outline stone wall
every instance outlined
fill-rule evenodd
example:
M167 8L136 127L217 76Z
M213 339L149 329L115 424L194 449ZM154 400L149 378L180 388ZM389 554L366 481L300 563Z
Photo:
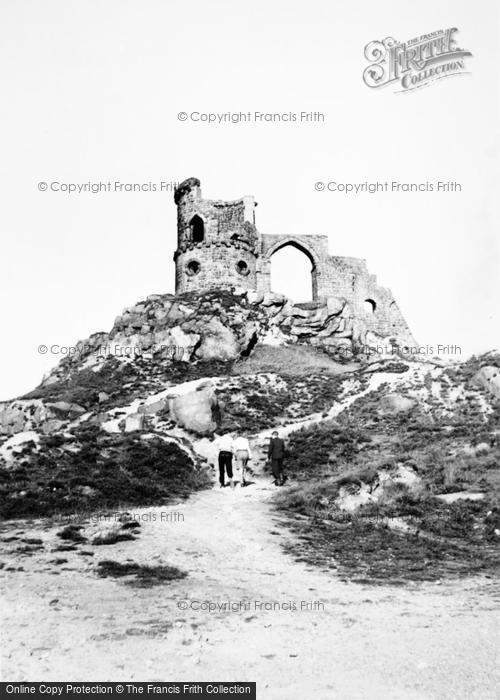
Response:
M220 288L239 287L245 289L255 289L256 257L255 253L247 247L242 245L235 245L223 240L214 242L192 244L186 247L184 251L177 251L175 259L176 263L176 293L178 294L190 291L202 291L212 288Z
M177 209L178 245L174 257L176 268L176 294L188 291L204 291L211 288L236 286L246 289L255 289L257 244L257 234L254 223L254 213L255 203L252 197L245 197L239 200L228 202L220 200L206 200L202 198L199 180L191 178L180 185L175 194ZM194 216L203 223L198 225L198 233L193 230Z

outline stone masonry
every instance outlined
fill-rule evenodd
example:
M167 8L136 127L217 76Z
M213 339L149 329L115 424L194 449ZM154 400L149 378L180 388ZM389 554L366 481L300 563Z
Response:
M367 329L383 337L394 335L411 340L411 333L389 289L379 286L374 275L370 275L364 259L329 255L328 237L323 235L261 234L255 226L255 209L257 205L253 197L249 196L233 201L203 199L198 178L188 178L176 188L174 196L177 209L178 246L174 256L176 267L176 294L192 291L202 292L212 288L235 288L265 292L271 290L271 256L285 246L291 245L302 251L310 260L312 269L313 300L320 302L330 297L344 297L351 307L355 317L363 320Z

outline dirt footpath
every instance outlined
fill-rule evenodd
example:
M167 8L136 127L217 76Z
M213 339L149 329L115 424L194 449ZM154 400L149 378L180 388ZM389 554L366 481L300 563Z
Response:
M281 550L280 543L294 536L281 524L269 501L274 489L262 481L244 489L218 489L202 492L177 506L136 510L143 517L140 538L108 546L80 547L95 554L83 557L78 551L56 553L48 551L56 530L11 523L2 533L3 539L17 532L44 539L45 550L30 556L6 556L13 542L1 543L0 560L6 564L2 571L2 680L87 681L256 681L259 700L302 700L312 696L319 700L473 698L488 700L498 697L499 602L498 589L489 578L475 578L468 581L398 587L346 584L333 574L296 562ZM151 564L172 564L189 573L186 578L150 588L133 588L121 580L96 577L96 562L105 559ZM67 559L64 563L53 563L56 557ZM25 570L6 571L8 566Z

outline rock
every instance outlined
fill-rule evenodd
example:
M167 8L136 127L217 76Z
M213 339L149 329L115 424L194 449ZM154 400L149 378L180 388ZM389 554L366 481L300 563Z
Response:
M219 415L218 401L213 387L210 383L206 383L197 390L180 396L168 397L170 417L174 420L177 425L189 431L202 435L212 434L217 426Z
M409 489L415 492L422 486L422 480L415 470L405 465L400 463L395 470L380 469L377 473L378 484L384 489L390 488L392 485L396 484L405 485Z
M475 454L482 453L486 453L490 451L491 450L491 446L487 443L485 442L481 442L476 445L474 449Z
M346 299L342 297L328 297L326 300L327 311L329 316L335 315L339 315L345 307L346 303Z
M7 435L11 435L36 428L42 422L53 415L40 399L22 400L23 399L0 404L0 434Z
M275 305L283 306L287 299L283 294L269 291L264 293L262 304L263 306L267 307Z
M96 545L110 545L121 541L134 540L135 538L132 533L123 531L121 523L105 523L100 525L93 533L89 532L88 534L91 544Z
M264 298L264 292L260 291L257 291L251 290L247 292L247 299L250 304L261 304Z
M133 413L126 416L125 420L125 424L124 431L127 432L138 431L143 430L145 417L143 413Z
M379 405L379 411L382 413L394 413L409 412L415 407L416 403L414 399L395 393L384 395L380 400Z
M176 326L170 329L171 344L175 349L175 355L174 359L187 362L191 359L194 349L199 342L201 336L196 333L186 333L180 326Z
M154 315L157 320L157 321L161 322L165 321L168 317L168 315L169 309L165 308L159 308L155 310Z
M306 319L310 316L310 312L306 309L301 308L296 306L292 306L291 313L291 315L295 318L302 318Z
M55 419L50 419L44 422L41 427L41 432L45 435L49 435L57 432L61 430L65 424L65 422L61 420L53 418Z
M47 386L58 382L59 380L58 376L52 373L53 369L43 375L42 380L42 384L43 386Z
M167 320L169 325L177 324L185 319L186 316L185 307L176 301L167 300L162 309L158 309L155 313L155 317L161 321L166 322Z
M11 435L23 431L26 422L26 418L21 408L12 405L5 408L0 412L0 431L2 434Z
M352 512L361 506L374 501L375 499L371 492L371 488L368 484L362 483L358 486L343 486L339 488L338 496L335 500L335 504L342 510Z
M95 414L88 419L88 422L92 424L99 425L106 422L110 420L110 416L106 413L104 412L103 412Z
M58 402L46 404L48 407L53 410L57 413L71 416L75 416L80 415L86 412L85 408L77 404L64 401L56 401Z
M448 504L453 503L459 500L469 500L476 501L485 499L485 494L481 492L469 492L461 491L463 492L458 492L443 494L437 494L435 497Z
M280 323L289 320L292 315L293 308L293 304L289 300L280 308L278 312L273 319L273 323Z
M79 485L74 487L74 491L85 497L92 497L96 495L98 491L94 488L90 486L86 485Z
M3 457L7 462L14 460L17 455L24 450L28 442L33 442L35 445L38 448L40 437L38 433L34 431L27 431L25 432L21 432L14 435L5 441L0 448L0 457ZM21 491L19 495L23 495Z
M137 412L141 414L155 414L163 410L167 405L167 399L161 399L147 404L144 404L138 407Z
M142 314L145 310L146 307L144 302L140 302L133 306L128 309L130 313L135 314Z
M98 395L98 401L101 403L106 401L110 398L108 394L106 392L102 391L100 391Z
M167 359L188 362L191 358L195 347L201 337L195 333L187 332L178 326L168 329L154 332L154 353Z
M201 331L201 341L195 352L197 359L210 360L214 359L224 361L236 359L240 353L240 347L232 330L224 325L216 318L212 318L209 322L204 324Z
M489 391L493 395L498 398L500 398L500 368L493 366L485 366L478 370L475 374L471 381L477 386L479 386Z

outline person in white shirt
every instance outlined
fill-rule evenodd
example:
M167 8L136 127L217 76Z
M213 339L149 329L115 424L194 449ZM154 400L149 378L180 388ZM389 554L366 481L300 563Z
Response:
M240 476L241 486L246 486L246 474L248 462L251 457L251 451L248 439L242 436L239 436L233 440L233 451L236 462L236 466L239 471Z
M220 486L221 488L225 486L225 475L227 474L231 486L234 486L232 465L233 451L233 441L230 434L226 433L217 440L219 451L218 455L219 477Z

